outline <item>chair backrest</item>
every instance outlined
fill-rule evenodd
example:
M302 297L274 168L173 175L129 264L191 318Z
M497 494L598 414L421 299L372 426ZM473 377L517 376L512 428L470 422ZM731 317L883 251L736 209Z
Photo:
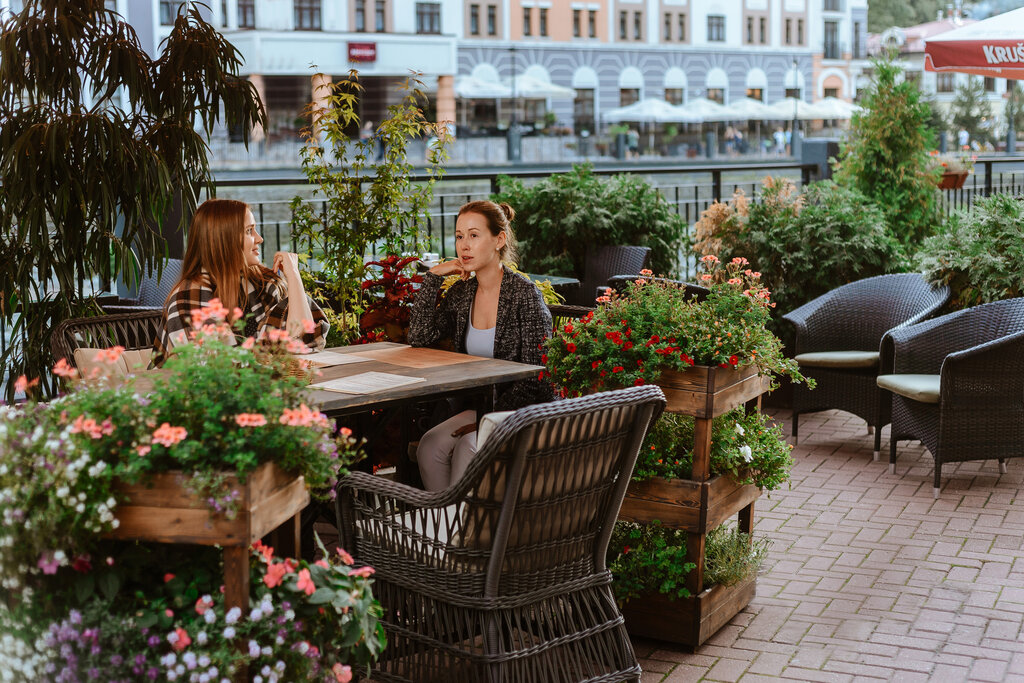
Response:
M710 290L705 287L695 284L683 281L664 278L649 277L648 280L655 282L669 283L680 286L684 289L684 297L687 299L694 298L699 302L707 298ZM636 276L614 276L609 279L608 284L613 290L620 293L624 292L628 283L635 281Z
M841 350L870 350L877 349L885 333L894 327L916 323L934 313L948 301L950 290L946 287L932 287L920 273L901 273L871 277L843 285L814 300L821 304L806 324L814 329L814 347L818 349Z
M637 275L648 266L651 251L650 247L636 246L605 246L588 253L585 260L584 277L579 293L579 300L572 303L585 306L592 306L597 295L598 288L608 286L608 279L616 275Z
M548 309L552 317L553 331L557 331L561 327L573 321L578 320L584 317L596 309L589 307L558 304L548 304Z
M1024 297L991 302L959 311L948 316L957 320L955 327L943 327L943 342L947 348L966 349L1024 331Z
M181 277L183 261L179 259L166 259L164 263L162 272L158 278L155 272L140 279L137 298L139 306L154 307L163 307L172 289Z
M664 409L665 397L657 386L644 386L522 408L497 427L456 486L462 495L461 530L447 551L450 560L482 573L484 596L506 596L554 589L567 582L580 581L604 570L607 545L646 430Z
M64 358L71 364L75 365L74 350L81 348L108 348L118 345L123 346L127 350L143 350L152 348L162 316L162 310L145 310L137 312L69 319L58 324L51 337L51 349L56 360Z

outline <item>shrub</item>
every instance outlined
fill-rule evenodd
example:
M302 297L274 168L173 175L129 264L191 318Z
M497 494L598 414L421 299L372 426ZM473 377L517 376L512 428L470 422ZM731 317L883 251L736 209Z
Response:
M719 584L727 587L740 583L758 571L766 556L772 541L763 537L755 538L750 534L744 533L733 527L721 525L706 536L705 559L704 588Z
M884 215L860 192L826 181L809 185L802 196L789 180L767 178L759 202L750 202L738 193L729 204L715 204L706 211L697 225L697 248L704 253L716 253L725 261L741 255L749 259L752 267L762 273L762 280L776 303L775 318L843 284L875 275L905 270L906 262L901 246L886 232Z
M607 555L609 569L614 576L613 591L620 605L648 593L659 592L673 599L689 597L691 593L685 586L686 575L695 568L695 564L686 560L686 532L665 527L659 523L641 524L626 522L617 522L610 541Z
M582 278L586 253L596 247L606 245L636 245L652 247L651 268L657 274L673 274L677 272L677 255L684 246L687 226L657 189L641 178L624 174L605 179L595 175L591 165L574 165L572 172L553 175L534 185L526 186L522 181L504 176L498 178L502 191L491 198L497 202L507 202L517 210L516 228L522 268L527 271Z
M835 179L840 185L858 190L885 213L891 234L904 244L915 244L931 232L939 220L936 187L936 173L929 169L928 152L933 146L930 127L931 112L914 81L902 79L903 68L889 55L873 60L874 77L863 102L865 110L853 116L848 137L842 146L840 158L835 167Z
M1024 212L1019 199L1003 194L998 194L981 201L969 211L956 214L949 220L945 231L926 240L917 256L917 261L929 282L949 285L953 294L952 305L961 308L1024 295L1024 272L1019 268L1024 259Z

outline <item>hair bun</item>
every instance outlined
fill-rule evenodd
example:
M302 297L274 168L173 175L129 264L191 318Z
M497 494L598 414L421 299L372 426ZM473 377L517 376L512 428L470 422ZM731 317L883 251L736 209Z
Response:
M505 215L509 222L513 221L515 216L515 210L508 204L503 202L498 204L499 207Z

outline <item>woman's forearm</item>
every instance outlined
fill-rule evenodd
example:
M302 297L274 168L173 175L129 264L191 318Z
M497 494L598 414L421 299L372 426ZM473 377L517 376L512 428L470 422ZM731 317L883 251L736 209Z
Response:
M288 308L287 331L292 337L301 338L304 332L305 321L313 322L313 317L301 278L297 272L293 273L289 272L286 276L286 282L288 290Z

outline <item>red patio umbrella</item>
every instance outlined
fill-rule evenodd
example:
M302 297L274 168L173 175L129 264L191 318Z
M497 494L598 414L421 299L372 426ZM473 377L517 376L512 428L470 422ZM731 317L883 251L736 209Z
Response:
M997 76L1010 79L1024 79L1024 8L1000 14L936 36L926 40L924 62L926 70L937 72L960 72L992 77Z

